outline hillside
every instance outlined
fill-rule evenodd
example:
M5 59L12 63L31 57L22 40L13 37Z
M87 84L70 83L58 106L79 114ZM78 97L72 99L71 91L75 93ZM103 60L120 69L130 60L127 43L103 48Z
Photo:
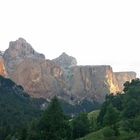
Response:
M107 96L105 101L102 106L99 114L97 118L95 117L94 122L96 122L96 128L90 133L86 136L78 140L139 140L140 138L140 80L138 79L134 80L131 81L133 82L126 82L124 86L125 86L124 90L124 94L113 95L109 95ZM94 112L89 115L91 116L96 116L96 114Z
M28 124L33 118L37 118L40 117L41 113L40 106L43 101L43 100L29 98L31 97L24 91L22 87L15 84L12 80L4 78L5 77L0 76L0 139L3 140L4 140L6 136L11 134L18 130L20 127L20 129Z

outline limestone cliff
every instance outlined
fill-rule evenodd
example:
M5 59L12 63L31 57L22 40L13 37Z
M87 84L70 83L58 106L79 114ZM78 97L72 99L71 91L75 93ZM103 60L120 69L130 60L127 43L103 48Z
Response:
M70 71L65 74L65 80L68 86L69 92L74 99L79 100L84 99L91 100L95 100L101 102L104 100L106 94L113 92L119 91L119 86L113 72L111 67L110 66L106 66L102 65L104 66L78 66L72 67L68 70Z
M51 98L52 96L57 95L60 93L61 93L62 75L62 71L59 67L54 65L53 63L48 60L36 60L29 58L27 59L26 59L20 64L19 64L15 73L13 73L12 78L19 84L23 85L24 87L32 96L37 97ZM22 77L21 75L22 73Z

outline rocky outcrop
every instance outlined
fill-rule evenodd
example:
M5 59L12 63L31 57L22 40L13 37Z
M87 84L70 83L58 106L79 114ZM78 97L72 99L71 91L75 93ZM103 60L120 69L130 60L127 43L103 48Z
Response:
M65 68L77 65L77 61L74 57L67 55L64 51L59 57L52 60L52 61L63 68Z
M111 67L109 66L76 66L70 68L65 75L65 80L68 86L69 92L74 99L79 100L84 99L91 100L95 100L99 102L101 102L105 99L105 95L111 92L115 92L119 91L119 86L113 72Z
M51 98L52 97L61 93L62 87L61 89L62 79L62 75L63 73L60 67L56 66L51 62L48 60L35 60L30 58L26 58L21 64L18 65L17 69L13 75L11 75L15 82L21 85L23 85L27 92L31 95L35 97ZM22 73L22 77L21 75Z
M7 77L5 76L7 76L7 72L6 71L4 62L3 58L3 54L4 53L0 52L0 75Z
M20 38L18 40L10 42L9 47L4 53L1 57L0 69L0 73L4 73L6 68L9 77L13 80L18 84L23 86L30 95L38 98L41 97L48 99L52 98L55 95L64 100L71 103L77 103L82 100L91 101L96 101L100 103L104 101L106 94L120 92L123 88L122 84L126 81L129 81L136 78L136 74L132 72L118 73L114 73L111 67L106 65L100 66L77 66L77 62L75 58L68 55L64 53L57 58L52 60L46 60L44 55L36 52L29 43L27 43L24 39ZM4 63L3 61L4 58ZM5 67L4 66L5 63Z
M9 47L5 52L3 56L5 63L6 69L8 73L10 76L14 74L12 73L15 72L16 68L17 70L18 65L22 63L22 61L28 58L34 59L39 60L37 59L45 60L45 56L42 54L37 53L31 46L30 44L26 42L27 41L22 38L19 38L19 39L15 41L11 41L9 44Z
M114 74L118 83L120 91L122 91L124 87L123 84L127 81L129 81L130 83L131 80L136 78L136 73L131 71L129 72L114 72Z

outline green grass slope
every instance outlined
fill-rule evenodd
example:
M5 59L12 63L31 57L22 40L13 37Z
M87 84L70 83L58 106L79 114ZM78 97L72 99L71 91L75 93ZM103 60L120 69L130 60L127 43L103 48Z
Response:
M129 132L129 133L124 131L120 131L120 135L116 138L115 139L113 138L110 140L139 140L140 139L140 135L133 132ZM104 128L102 129L101 129L95 132L93 132L89 134L82 138L78 139L79 140L107 140L105 139L104 139L103 132L105 128Z
M102 130L98 130L100 131L93 132L89 134L84 137L79 139L80 140L103 140L103 135Z

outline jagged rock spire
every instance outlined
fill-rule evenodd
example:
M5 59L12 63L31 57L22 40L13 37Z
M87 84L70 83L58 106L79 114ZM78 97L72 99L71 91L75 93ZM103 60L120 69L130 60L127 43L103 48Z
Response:
M64 52L59 56L59 57L52 60L53 61L57 64L64 68L73 66L77 65L77 61L76 58L75 58L71 56L70 56Z

